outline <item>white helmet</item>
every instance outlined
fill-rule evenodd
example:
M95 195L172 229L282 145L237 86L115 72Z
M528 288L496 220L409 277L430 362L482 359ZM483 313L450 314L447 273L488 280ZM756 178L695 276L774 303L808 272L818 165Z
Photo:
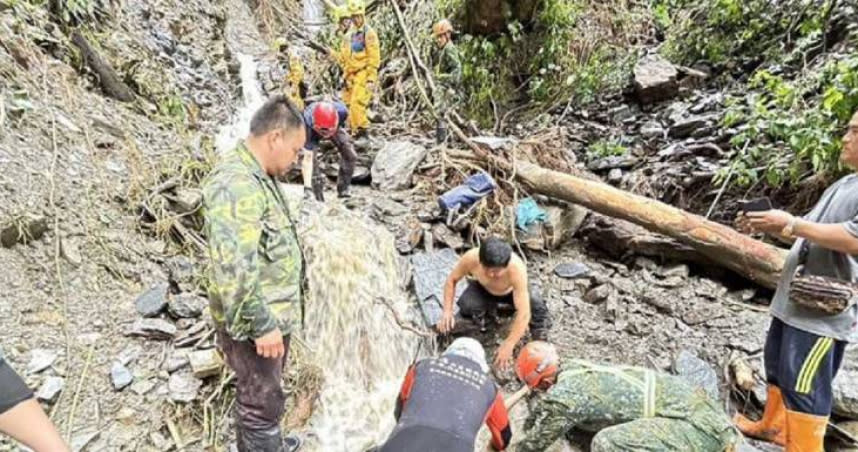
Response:
M487 372L490 370L486 360L485 351L482 345L475 339L468 337L460 337L453 341L444 352L443 355L452 355L464 357L478 364L483 372Z

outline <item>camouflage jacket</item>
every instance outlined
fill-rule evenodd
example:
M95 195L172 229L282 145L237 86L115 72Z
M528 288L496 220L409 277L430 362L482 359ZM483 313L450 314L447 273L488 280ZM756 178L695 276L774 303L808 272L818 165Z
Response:
M558 377L558 382L550 388L536 404L525 424L527 437L518 447L518 452L531 452L544 451L567 432L577 426L591 431L644 418L670 419L689 423L693 434L684 434L680 431L656 432L639 432L630 427L629 434L646 436L660 434L681 436L677 438L653 438L659 444L694 444L693 451L724 451L736 441L736 436L729 419L721 408L705 394L701 388L694 388L678 377L658 373L644 368L600 365L574 359L564 366ZM645 450L677 450L658 447Z
M453 42L448 42L443 48L437 51L435 70L435 74L436 78L444 87L456 89L461 84L462 74L462 64L460 54L456 46Z
M225 330L235 340L255 339L278 327L285 336L300 325L302 310L302 296L303 260L294 226L284 198L274 180L264 172L246 146L242 143L234 150L223 155L205 182L203 188L205 225L211 261L209 289L211 312L217 328Z

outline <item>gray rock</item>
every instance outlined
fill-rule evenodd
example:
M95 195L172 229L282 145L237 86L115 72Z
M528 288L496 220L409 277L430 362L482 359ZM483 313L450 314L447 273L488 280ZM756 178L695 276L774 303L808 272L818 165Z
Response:
M158 340L166 340L174 338L177 332L177 327L167 320L159 319L138 319L131 327L127 334L133 336L138 336Z
M601 171L615 169L629 169L638 163L638 159L630 155L623 155L619 156L610 156L598 159L591 162L586 167L591 171Z
M64 258L75 267L81 266L83 259L80 250L79 238L68 237L61 240L61 251Z
M373 201L371 206L373 215L377 217L380 220L386 219L403 215L408 213L408 208L405 206L393 200L385 198L380 198Z
M38 215L32 215L22 218L17 218L0 228L0 245L8 249L18 243L27 244L33 241L41 239L48 230L48 222L45 217Z
M425 157L427 153L427 148L407 141L392 141L385 144L375 157L371 168L372 182L375 187L384 190L398 190L410 187L413 172Z
M481 145L488 148L493 151L500 149L507 148L515 142L515 140L511 138L507 137L483 136L477 136L470 139L475 143Z
M610 169L607 179L608 182L615 185L622 181L623 174L622 170L618 168Z
M602 284L589 290L583 298L585 302L593 304L601 302L607 299L611 293L611 289L610 285L606 284Z
M657 273L664 278L676 277L680 277L685 278L689 276L689 267L684 264L679 264L668 267L661 268Z
M678 92L678 87L677 80L678 72L675 66L657 54L648 55L639 60L634 69L634 85L638 99L644 104L648 104L668 99L675 96Z
M127 366L134 361L138 359L140 355L143 351L142 347L136 344L132 344L127 347L121 351L117 358L117 362L123 365L123 366Z
M585 278L589 276L591 269L586 264L578 262L572 263L565 263L557 265L554 269L554 273L561 278L572 279Z
M137 298L135 302L135 306L138 313L144 317L154 317L160 314L168 304L168 284L164 283L159 283L149 289Z
M714 118L711 116L697 115L681 116L672 116L671 119L672 124L669 130L669 136L676 138L685 138L690 136L699 130L708 127L714 122Z
M215 349L208 349L190 352L188 356L194 377L202 379L208 377L219 374L224 365L223 360L219 352Z
M41 372L51 366L56 360L58 356L56 351L44 349L35 349L31 351L31 357L27 369L30 374Z
M135 382L131 384L130 389L132 392L138 395L144 395L150 392L157 385L154 381L146 379L148 380L140 380Z
M180 255L172 257L165 262L168 272L170 281L178 287L181 292L190 292L194 290L195 280L195 271L193 263L185 256Z
M858 348L852 346L845 354L841 368L833 383L834 399L834 407L833 412L841 416L858 420L858 382L858 352Z
M202 194L199 189L187 188L178 188L174 197L171 197L172 205L174 211L180 214L186 214L194 211L199 208L202 202Z
M652 121L645 124L641 127L640 132L641 135L648 138L662 138L665 134L665 130L660 123Z
M64 379L60 377L51 376L46 378L35 394L36 399L42 401L49 403L53 403L64 387Z
M182 354L183 355L175 356L171 357L165 364L165 368L169 373L173 373L189 365L189 360L186 355Z
M441 223L437 223L431 227L433 238L435 243L442 243L454 250L462 250L465 246L464 240L461 235L451 230L445 225Z
M612 118L614 122L620 123L627 119L632 118L633 114L631 110L628 105L623 104L610 109L608 113Z
M677 375L681 377L693 386L703 388L712 400L718 400L719 395L717 374L713 368L706 362L698 358L693 352L683 349L680 352L674 363L674 370Z
M73 452L81 452L85 451L90 444L98 437L99 433L97 430L88 429L90 430L85 430L78 433L73 436L71 442L70 446Z
M187 403L196 399L203 382L189 374L172 374L168 381L168 388L170 401Z
M449 248L445 248L432 252L417 253L411 256L411 263L413 275L415 292L426 324L431 326L437 324L442 312L443 292L444 284L450 272L458 261L458 256L455 251ZM456 299L464 291L466 283L462 280L456 287ZM454 303L454 312L458 312L458 305Z
M200 316L208 304L208 301L204 298L192 293L182 293L172 298L168 305L168 311L171 316L178 318L196 318Z
M112 383L115 390L120 391L131 384L133 381L133 376L127 367L117 362L111 367L110 374Z

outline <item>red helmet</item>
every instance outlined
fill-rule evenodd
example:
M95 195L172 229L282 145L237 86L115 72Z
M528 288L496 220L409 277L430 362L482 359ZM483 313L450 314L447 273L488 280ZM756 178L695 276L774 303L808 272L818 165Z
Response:
M544 387L553 383L553 377L559 372L559 357L554 346L546 342L540 341L532 341L524 346L520 352L516 364L516 374L520 380L532 388Z
M312 115L314 129L321 131L331 132L337 128L339 119L337 110L333 103L325 101L321 101L315 105Z

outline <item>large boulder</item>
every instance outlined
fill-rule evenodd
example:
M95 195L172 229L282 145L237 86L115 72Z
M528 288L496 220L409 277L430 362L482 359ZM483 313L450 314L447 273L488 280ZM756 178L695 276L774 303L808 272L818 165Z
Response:
M674 97L678 92L678 84L677 82L678 72L675 66L657 54L643 57L637 64L634 69L634 85L638 99L641 103L646 104L654 103Z
M398 190L408 188L411 184L412 175L419 164L425 157L427 153L427 148L408 141L392 141L385 144L376 156L371 168L371 175L374 187L384 190Z
M858 419L858 382L858 352L858 348L850 348L846 353L843 359L843 363L833 384L834 398L834 413L851 419Z

